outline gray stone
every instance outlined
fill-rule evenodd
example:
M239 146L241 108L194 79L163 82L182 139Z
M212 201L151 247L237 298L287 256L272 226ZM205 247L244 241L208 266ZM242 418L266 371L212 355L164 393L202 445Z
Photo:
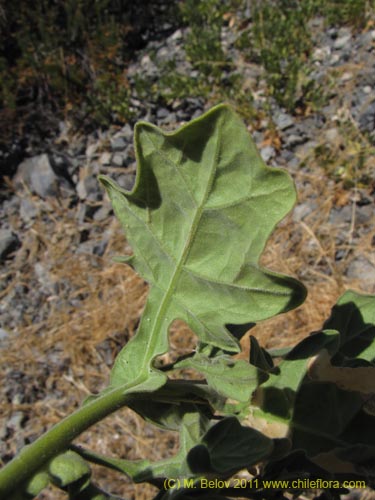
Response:
M359 122L360 130L362 131L373 132L375 129L375 101L371 102L373 103L367 105L365 111L360 115L358 120Z
M104 198L102 206L94 213L93 218L96 221L100 222L108 218L112 211L112 205L105 199Z
M9 338L9 333L5 330L2 328L0 328L0 342L8 338Z
M275 156L275 149L271 146L267 146L263 148L262 148L260 152L262 159L266 162L270 161L269 160Z
M303 203L298 205L294 208L292 217L294 222L299 222L309 215L312 211L312 207L310 203Z
M289 128L294 125L294 121L292 117L288 114L284 113L279 113L274 119L275 125L277 126L279 130L285 130Z
M100 157L99 159L99 163L104 166L107 166L111 164L111 153L107 152L103 152Z
M341 76L340 81L344 83L351 80L354 76L352 72L346 72Z
M122 128L120 132L122 136L126 137L127 139L131 141L133 137L133 131L130 125L127 122Z
M112 155L111 164L116 167L121 167L125 164L124 163L125 158L124 158L123 154L119 153L114 153L116 154Z
M36 218L39 212L37 205L27 198L23 198L21 199L20 210L20 215L23 221L27 223Z
M353 215L352 206L350 205L345 205L344 207L337 209L339 208L333 208L330 213L329 220L330 224L334 225L334 226L338 225L347 224L351 222Z
M331 54L331 49L329 46L319 48L318 46L314 51L312 55L312 60L318 62L322 62L328 58Z
M118 136L120 137L115 137L111 139L111 145L112 151L117 152L122 151L127 148L128 142L124 137Z
M0 328L0 349L3 348L7 348L9 344L9 336L10 336L9 332L5 330L2 328ZM0 433L0 440L1 438L1 431Z
M340 55L335 53L335 54L332 55L330 59L329 64L332 66L337 65L335 64L339 63L340 59Z
M369 261L365 256L359 256L350 263L347 270L347 276L352 279L358 279L362 281L365 285L370 286L375 290L375 265Z
M340 136L339 132L337 128L330 128L325 131L325 137L328 143L332 144L336 144Z
M305 137L301 135L291 134L286 137L285 143L287 147L291 147L292 148L299 145L304 143L305 141L306 143L306 139Z
M346 35L341 36L335 40L333 46L335 50L340 50L344 48L349 42L351 40L351 36L350 34L346 34Z
M19 165L15 179L16 186L26 185L32 192L43 198L47 198L49 196L56 196L59 192L59 183L61 180L55 173L50 164L49 159L47 154L43 154L25 160Z
M100 195L99 187L97 179L94 177L89 175L82 179L78 182L76 188L77 193L80 199L83 200L90 199L88 200L96 201Z
M4 260L13 252L18 248L19 244L19 240L16 234L15 234L10 230L5 229L0 231L0 261Z
M375 217L375 211L373 205L369 205L359 206L357 204L355 212L355 222L358 224L368 225L369 224L373 224Z
M36 262L34 266L34 271L38 281L41 285L40 290L43 293L47 295L55 295L58 291L57 287L57 283L55 279L48 269L48 267L40 262Z
M157 119L166 119L169 115L169 111L167 109L162 107L157 110L157 115L156 113Z

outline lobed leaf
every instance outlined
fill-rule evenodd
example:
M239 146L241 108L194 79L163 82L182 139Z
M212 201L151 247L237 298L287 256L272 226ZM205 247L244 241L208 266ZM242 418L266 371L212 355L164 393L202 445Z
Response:
M295 201L294 185L285 171L265 166L254 145L244 124L228 106L220 105L172 133L166 133L147 123L137 123L135 130L135 146L138 168L136 183L133 191L126 191L106 177L99 177L108 192L115 211L125 230L127 238L133 249L132 265L151 285L147 303L136 335L119 355L112 372L111 385L131 384L139 390L154 390L165 383L166 376L152 368L154 358L168 351L168 330L173 320L180 319L186 322L202 342L229 352L238 352L238 341L229 332L225 324L243 324L264 319L298 306L305 298L305 289L298 281L266 270L259 266L260 255L273 228L291 209Z

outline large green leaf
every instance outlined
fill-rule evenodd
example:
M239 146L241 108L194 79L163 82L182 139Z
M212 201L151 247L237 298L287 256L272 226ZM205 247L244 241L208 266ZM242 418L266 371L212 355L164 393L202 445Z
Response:
M125 229L126 236L134 251L131 264L151 285L148 300L136 335L117 358L112 374L112 385L130 384L140 390L153 390L165 383L165 375L152 369L153 358L168 351L168 329L172 321L177 318L185 321L203 342L230 352L238 352L238 341L230 334L225 325L247 323L261 320L296 307L305 299L305 288L296 280L265 270L258 265L260 255L274 226L292 207L295 201L294 185L285 171L265 166L256 149L244 124L228 106L220 105L172 133L166 133L148 123L137 123L135 130L135 148L138 165L136 184L132 191L126 191L106 177L99 177L110 197L116 214Z
M223 419L211 427L203 437L200 444L191 449L187 457L187 461L191 469L198 474L207 475L215 474L222 477L226 477L241 469L247 468L260 462L271 455L275 447L274 441L253 428L242 426L236 417L232 416Z
M287 354L285 358L278 366L278 374L270 373L267 381L258 388L254 401L262 409L257 415L269 421L281 421L286 425L295 450L299 449L330 472L348 471L365 476L374 477L370 464L375 460L375 436L373 432L375 421L373 405L375 389L375 296L360 294L349 290L338 301L324 326L329 329L316 333L305 339ZM361 446L362 455L358 453L356 446Z

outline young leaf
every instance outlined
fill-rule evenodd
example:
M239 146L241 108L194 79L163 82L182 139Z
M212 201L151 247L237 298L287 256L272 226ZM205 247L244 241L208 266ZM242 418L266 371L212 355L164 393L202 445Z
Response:
M182 361L176 364L174 368L194 368L205 376L208 384L211 387L219 394L228 398L243 402L250 401L252 394L259 384L258 369L248 363L244 360L237 360L225 355L210 358L197 352L193 357Z
M225 324L239 324L262 320L295 307L305 299L305 288L296 280L262 269L258 263L262 251L273 228L291 209L295 201L295 193L292 181L283 170L266 167L256 150L244 124L228 106L220 105L172 133L165 133L149 123L137 123L135 130L135 146L138 168L136 184L132 191L126 191L106 177L99 177L110 197L116 214L123 226L128 240L134 251L132 265L151 285L148 299L137 334L120 354L113 369L111 383L116 386L126 383L138 386L136 390L153 390L165 383L165 375L152 369L153 358L168 351L168 329L172 321L177 318L185 321L203 342L230 352L238 352L238 343L226 328Z

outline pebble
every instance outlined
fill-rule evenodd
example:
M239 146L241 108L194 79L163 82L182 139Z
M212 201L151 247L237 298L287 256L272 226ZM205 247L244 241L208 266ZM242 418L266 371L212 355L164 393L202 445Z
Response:
M370 287L370 291L375 292L375 266L367 258L363 256L359 256L353 260L349 265L346 273L348 278L355 279L359 279L366 287Z
M116 167L122 167L124 164L124 159L125 161L124 155L119 153L115 153L111 158L111 164Z
M20 189L25 185L34 193L43 198L47 198L49 196L57 196L58 192L58 187L60 180L52 168L47 154L42 154L25 160L18 166L17 173L14 180L17 188Z
M291 115L284 113L280 113L274 118L274 122L277 127L282 131L286 130L294 125L294 121Z
M306 138L301 135L291 134L286 137L285 144L287 147L294 148L294 147L304 143L306 142Z
M0 349L3 348L7 348L9 344L8 342L9 340L10 335L8 331L2 328L0 328ZM0 438L1 440L1 435Z
M336 50L340 50L344 48L349 42L351 39L351 35L349 34L347 34L336 39L333 45L333 48Z
M0 261L4 261L7 258L18 248L20 243L17 235L10 230L6 229L2 229L0 232Z
M124 137L118 136L111 139L111 150L115 152L122 151L127 148L128 142Z
M28 223L29 222L30 222L36 218L40 212L38 204L33 202L28 198L24 197L21 198L20 209L20 215L24 222Z
M108 166L111 164L111 160L112 156L110 152L106 151L108 152L104 152L100 155L99 162L100 164L104 166Z
M261 156L265 163L266 161L266 164L269 160L275 156L275 149L271 146L267 146L263 148L260 151Z
M327 129L325 132L325 138L327 142L333 144L333 145L336 144L340 137L340 134L337 128L334 127L334 128Z

